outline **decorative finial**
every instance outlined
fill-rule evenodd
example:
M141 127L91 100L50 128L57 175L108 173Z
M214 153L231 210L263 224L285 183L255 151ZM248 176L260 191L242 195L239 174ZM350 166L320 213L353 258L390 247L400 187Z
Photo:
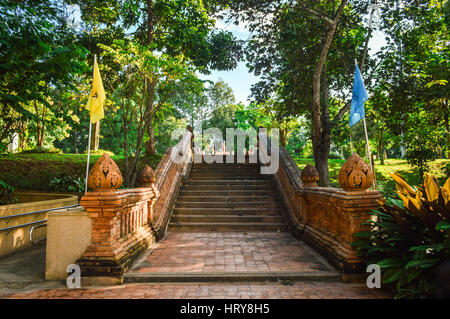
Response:
M371 186L373 179L373 174L369 166L357 153L353 153L352 157L349 157L342 167L340 171L338 181L342 188L347 191L366 190Z
M145 166L141 171L138 177L138 182L141 187L151 187L151 186L155 181L155 175L153 170L149 165L145 165Z
M319 174L317 170L313 165L309 164L307 164L301 173L301 179L305 187L317 187L318 185L319 178Z
M97 190L116 189L122 185L123 179L122 175L117 165L111 158L108 154L104 153L100 158L94 165L91 170L88 176L88 184L91 189L95 191Z

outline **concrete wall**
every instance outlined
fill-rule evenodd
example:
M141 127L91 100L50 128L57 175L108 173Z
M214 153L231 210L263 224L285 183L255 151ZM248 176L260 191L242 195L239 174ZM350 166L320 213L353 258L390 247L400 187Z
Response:
M17 197L22 201L22 203L10 205L4 205L0 206L0 229L8 227L15 226L32 222L47 219L47 212L24 215L8 218L3 218L7 216L60 207L74 205L78 204L78 197L73 195L44 193L17 193ZM21 250L31 247L32 243L30 240L29 232L32 226L26 226L5 231L0 231L0 258ZM33 234L33 239L40 239L46 237L46 226L36 230ZM30 202L23 202L28 200Z
M91 219L83 207L76 208L57 211L48 213L46 260L46 269L45 276L46 280L65 280L67 276L67 266L74 263L79 259L91 242L91 227L92 229Z

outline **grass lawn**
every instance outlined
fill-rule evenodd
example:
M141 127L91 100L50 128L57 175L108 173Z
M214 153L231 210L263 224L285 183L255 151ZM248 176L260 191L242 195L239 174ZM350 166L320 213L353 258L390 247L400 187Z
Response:
M73 177L85 177L87 154L63 154L41 153L19 153L17 154L0 154L0 179L20 190L30 190L53 191L49 184L50 180L56 176L64 174ZM379 161L375 161L375 167L377 179L377 189L385 195L393 196L395 188L395 183L389 175L389 173L394 172L400 173L407 180L410 185L416 185L420 183L420 177L417 169L413 169L405 160L397 159L389 159L385 161L385 165L381 165ZM438 178L440 185L443 185L445 181L448 177L444 168L446 165L450 165L450 160L446 159L440 159L430 163L430 167L429 172ZM338 175L341 168L345 161L337 159L330 159L329 163L330 179L333 186L339 187L338 180ZM162 155L159 154L151 158L140 158L139 168L146 164L154 168L157 166ZM309 158L302 158L293 156L294 159L302 170L306 164L314 164L314 160ZM124 172L124 156L111 156L118 165L122 172ZM90 162L91 167L100 157L100 155L91 155Z
M385 195L394 196L395 183L389 174L396 172L402 175L407 180L410 185L416 185L420 184L420 177L417 168L413 168L408 164L406 160L398 159L385 159L385 165L381 165L379 160L375 160L375 167L377 182L377 189ZM438 180L441 187L449 177L446 173L445 168L446 165L450 165L450 159L438 159L430 163L428 172L434 175ZM336 159L330 159L329 164L330 180L333 186L339 187L338 180L339 172L345 161ZM314 159L306 158L293 157L301 170L306 164L310 164L314 165Z
M64 174L73 177L84 177L86 173L87 154L64 154L42 153L18 153L16 154L0 154L0 180L2 180L19 190L30 190L53 191L49 184L50 180L55 177ZM148 163L154 169L157 165L162 155L157 155L151 158L141 157L139 164L139 168ZM115 155L111 157L118 165L121 171L124 172L124 157ZM91 167L102 155L90 155L90 164Z

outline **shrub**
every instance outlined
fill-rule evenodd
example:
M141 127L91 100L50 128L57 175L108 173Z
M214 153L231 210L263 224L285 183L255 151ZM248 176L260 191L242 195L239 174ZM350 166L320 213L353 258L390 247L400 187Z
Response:
M344 159L342 155L340 153L336 152L330 152L328 156L329 159L339 159L343 160Z
M0 181L0 205L5 205L14 204L18 202L18 198L14 197L15 188L12 186L1 180Z
M103 155L105 153L112 157L112 156L116 155L112 152L107 150L95 150L97 151L91 150L90 153L92 155ZM84 154L87 154L87 151L85 151Z
M435 292L439 285L434 278L435 270L446 261L450 260L450 177L441 188L434 177L425 173L423 186L413 188L398 174L390 174L395 179L398 198L388 198L387 203L378 210L371 211L376 218L372 218L363 224L371 227L371 231L361 232L354 235L360 239L354 245L358 250L359 255L368 257L368 264L378 264L382 270L383 278L383 283L392 288L396 294L396 298L427 298L435 296Z
M34 148L22 151L21 153L29 154L36 153L44 153L59 154L63 152L59 149L52 146L50 147L42 147L36 146Z
M85 189L85 183L86 179L81 177L75 177L69 176L65 174L61 174L57 176L50 180L50 185L55 191L60 192L65 192L82 193Z
M447 176L450 176L450 162L449 162L444 165L443 163L442 169Z

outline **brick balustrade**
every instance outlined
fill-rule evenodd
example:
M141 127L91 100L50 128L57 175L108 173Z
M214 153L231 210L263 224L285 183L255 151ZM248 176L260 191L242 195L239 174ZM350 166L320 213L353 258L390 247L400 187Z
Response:
M89 176L89 184L94 191L86 193L80 203L88 213L92 221L91 242L77 263L81 266L83 278L112 283L122 282L124 274L129 268L136 257L153 242L163 237L170 217L170 213L182 181L188 177L193 157L192 144L193 134L191 129L187 129L178 144L168 149L162 158L155 172L149 167L144 168L139 178L142 187L131 189L118 189L122 182L122 176L116 164L106 154L95 164ZM317 249L333 264L344 273L359 273L364 262L350 245L355 241L353 234L364 229L361 225L368 217L367 212L378 207L383 200L382 196L376 191L368 190L373 177L367 165L356 153L344 164L338 180L344 189L317 186L318 174L314 167L309 165L301 172L284 147L279 147L279 168L272 177L280 192L290 231L297 237L304 239ZM259 133L260 147L270 149L265 142L264 133Z
M120 278L130 266L134 258L155 240L150 221L151 215L151 210L156 194L152 188L134 188L136 189L110 190L88 192L81 200L80 204L88 212L92 222L91 237L91 243L77 262L81 267L83 277L115 277Z
M191 142L192 132L187 129L180 142L165 153L156 170L156 176L151 176L153 172L150 167L145 167L140 177L144 187L129 189L118 189L122 182L122 177L119 169L112 159L105 154L94 166L91 170L88 181L90 186L94 191L88 192L82 197L80 204L88 213L92 223L91 236L91 243L76 263L81 266L82 277L86 284L105 283L122 283L124 273L128 270L135 258L152 243L163 235L169 219L170 210L183 176L188 174L192 157Z
M158 239L163 237L169 221L171 209L176 198L181 182L188 177L193 158L192 143L193 134L188 128L178 144L168 149L163 156L156 170L156 177L155 186L159 191L159 195L156 201L153 209L154 213L152 220Z
M361 273L366 262L357 255L357 250L350 246L356 239L353 234L367 229L360 224L369 218L368 212L379 207L384 200L380 192L366 189L371 185L371 172L367 172L368 166L356 153L346 162L341 170L339 181L347 190L330 187L306 186L315 184L319 179L318 174L314 167L309 165L301 172L297 165L284 148L280 147L278 172L272 176L281 196L289 228L293 235L308 242L343 273ZM265 139L260 138L262 142L261 147L271 149L264 143Z

